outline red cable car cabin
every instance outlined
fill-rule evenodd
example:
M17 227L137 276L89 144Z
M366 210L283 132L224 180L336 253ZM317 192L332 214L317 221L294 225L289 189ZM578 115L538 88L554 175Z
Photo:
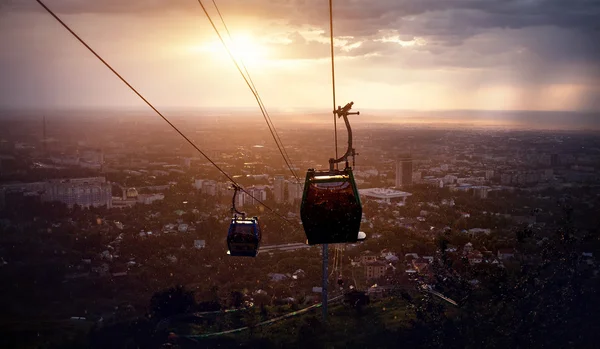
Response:
M345 170L323 171L308 170L305 184L301 210L301 219L308 240L308 244L349 243L357 242L362 214L362 208L359 195L355 183L351 168L347 166Z

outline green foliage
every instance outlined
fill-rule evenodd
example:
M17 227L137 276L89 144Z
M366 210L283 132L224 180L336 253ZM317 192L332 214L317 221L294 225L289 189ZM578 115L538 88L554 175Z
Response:
M150 309L153 315L159 318L164 318L175 315L186 313L195 308L196 304L194 297L193 292L187 290L182 286L177 286L167 290L154 294L150 301Z

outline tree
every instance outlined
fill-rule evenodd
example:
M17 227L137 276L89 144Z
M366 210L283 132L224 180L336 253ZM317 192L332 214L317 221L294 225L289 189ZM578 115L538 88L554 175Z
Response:
M186 313L195 308L196 304L193 292L186 290L183 286L179 285L167 290L155 293L151 299L150 304L151 313L160 318L164 318L178 314Z
M241 307L244 301L243 299L244 295L239 291L232 291L230 294L231 306L235 308L237 308Z

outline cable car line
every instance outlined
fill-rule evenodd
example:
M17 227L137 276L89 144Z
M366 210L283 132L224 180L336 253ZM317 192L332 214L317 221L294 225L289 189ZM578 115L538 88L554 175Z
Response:
M240 212L236 207L236 199L237 193L241 188L237 185L232 183L232 188L234 192L232 199L232 203L231 212L233 216L230 225L227 237L228 255L237 256L256 257L259 251L262 233L259 220L257 216L246 218L246 212ZM238 217L239 214L242 218Z
M201 0L197 0L218 37L228 53L228 54L235 66L238 71L242 76L247 85L250 89L258 104L262 114L268 126L270 132L288 168L296 180L300 181L299 177L297 176L295 172L292 168L281 147L278 141L268 120L267 115L260 98L257 90L254 89L253 86L243 72L234 56L229 48L225 42L223 38L204 5Z
M257 323L253 326L247 326L235 329L225 331L217 332L195 335L180 335L176 337L192 339L199 338L203 338L241 332L248 329L262 326L274 323L291 317L296 316L322 306L324 303L319 303L307 307L300 310L291 312L272 319ZM331 299L326 303L331 303L340 299L344 296L340 295Z
M311 168L307 171L301 208L301 220L309 245L319 244L324 245L323 255L326 260L326 245L332 243L353 243L364 239L364 233L359 232L362 213L362 206L351 166L348 157L353 157L352 165L357 154L353 148L352 131L348 118L349 115L360 115L360 112L351 112L354 102L349 102L343 107L339 106L335 109L335 78L334 57L332 0L330 0L330 23L331 31L330 35L332 60L332 91L334 107L334 119L343 118L347 132L347 147L345 153L339 157L337 155L329 159L329 168L325 170L316 170ZM344 170L340 170L336 167L340 162L345 162ZM328 272L324 271L324 276Z
M83 45L111 71L128 87L154 111L158 115L166 122L181 136L195 149L226 177L233 183L239 186L241 191L242 191L248 195L258 203L263 206L269 211L273 213L289 224L293 226L293 223L260 200L256 198L245 189L237 184L237 182L211 159L192 141L183 133L166 117L159 111L139 92L124 78L108 63L97 53L80 37L48 7L40 0L36 0L39 4L67 30Z
M257 100L262 107L265 113L267 121L267 125L271 124L276 137L276 144L278 140L285 154L284 159L286 156L290 164L292 164L291 159L279 135L261 98L248 70L242 58L240 56L240 61L246 75L250 83L252 89L256 92ZM219 9L216 3L216 0L212 0L213 4L215 8L228 37L231 42L234 42L229 30ZM295 172L295 171L292 171L297 182L301 181ZM223 43L226 49L228 47Z
M331 62L332 83L333 101L333 106L334 132L335 156L337 159L338 155L337 127L336 110L337 107L336 104L335 74L334 51L333 19L333 7L332 0L329 0L329 5L330 37ZM337 170L337 163L336 168Z

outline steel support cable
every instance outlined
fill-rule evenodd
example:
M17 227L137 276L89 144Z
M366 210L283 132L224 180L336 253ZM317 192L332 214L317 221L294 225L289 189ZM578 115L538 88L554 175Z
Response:
M290 164L294 165L293 164L289 155L278 133L262 100L247 68L242 58L240 56L240 61L243 69L250 83L252 89L255 91L258 98L259 105L261 105L265 113L267 120L268 118L267 124L271 124L276 137L283 150ZM219 9L216 3L216 0L212 0L213 4L215 8L228 37L231 42L234 42L229 30ZM298 183L300 181L297 175L294 175Z
M343 259L344 245L340 246L339 267L339 277L342 277L343 275Z
M338 256L338 252L337 247L334 246L334 250L333 265L332 269L329 275L330 278L336 271L337 269Z
M333 7L332 0L329 0L329 4L330 36L331 63L332 86L333 108L334 130L335 155L336 160L338 157L338 151L337 130L336 105L336 99L335 76L334 51L334 46L333 23ZM338 166L336 162L336 168Z
M255 197L242 187L228 174L222 169L209 157L192 141L184 134L166 117L159 111L139 92L108 63L97 53L48 7L40 0L35 0L53 17L67 30L83 45L111 71L128 87L154 111L158 115L166 122L181 136L196 150L226 177L233 183L239 186L241 190L261 205L274 214L291 225L293 225L293 223L283 216Z
M253 326L247 326L235 329L219 332L210 333L197 335L180 335L176 337L192 339L199 338L204 338L208 337L234 333L243 331L255 327L266 325L286 319L290 317L296 316L322 306L322 303L319 303L300 310L291 312L275 318L258 323ZM343 297L343 295L340 295L329 300L328 303L331 303Z
M257 102L265 120L267 123L270 132L288 168L294 177L299 183L300 179L293 170L288 160L285 156L283 151L280 146L269 122L266 115L257 92L252 87L252 86L240 67L231 51L225 42L222 36L218 30L206 8L201 0L197 0L218 37L221 42L225 48L230 58L238 71L242 76L247 85L250 89Z

